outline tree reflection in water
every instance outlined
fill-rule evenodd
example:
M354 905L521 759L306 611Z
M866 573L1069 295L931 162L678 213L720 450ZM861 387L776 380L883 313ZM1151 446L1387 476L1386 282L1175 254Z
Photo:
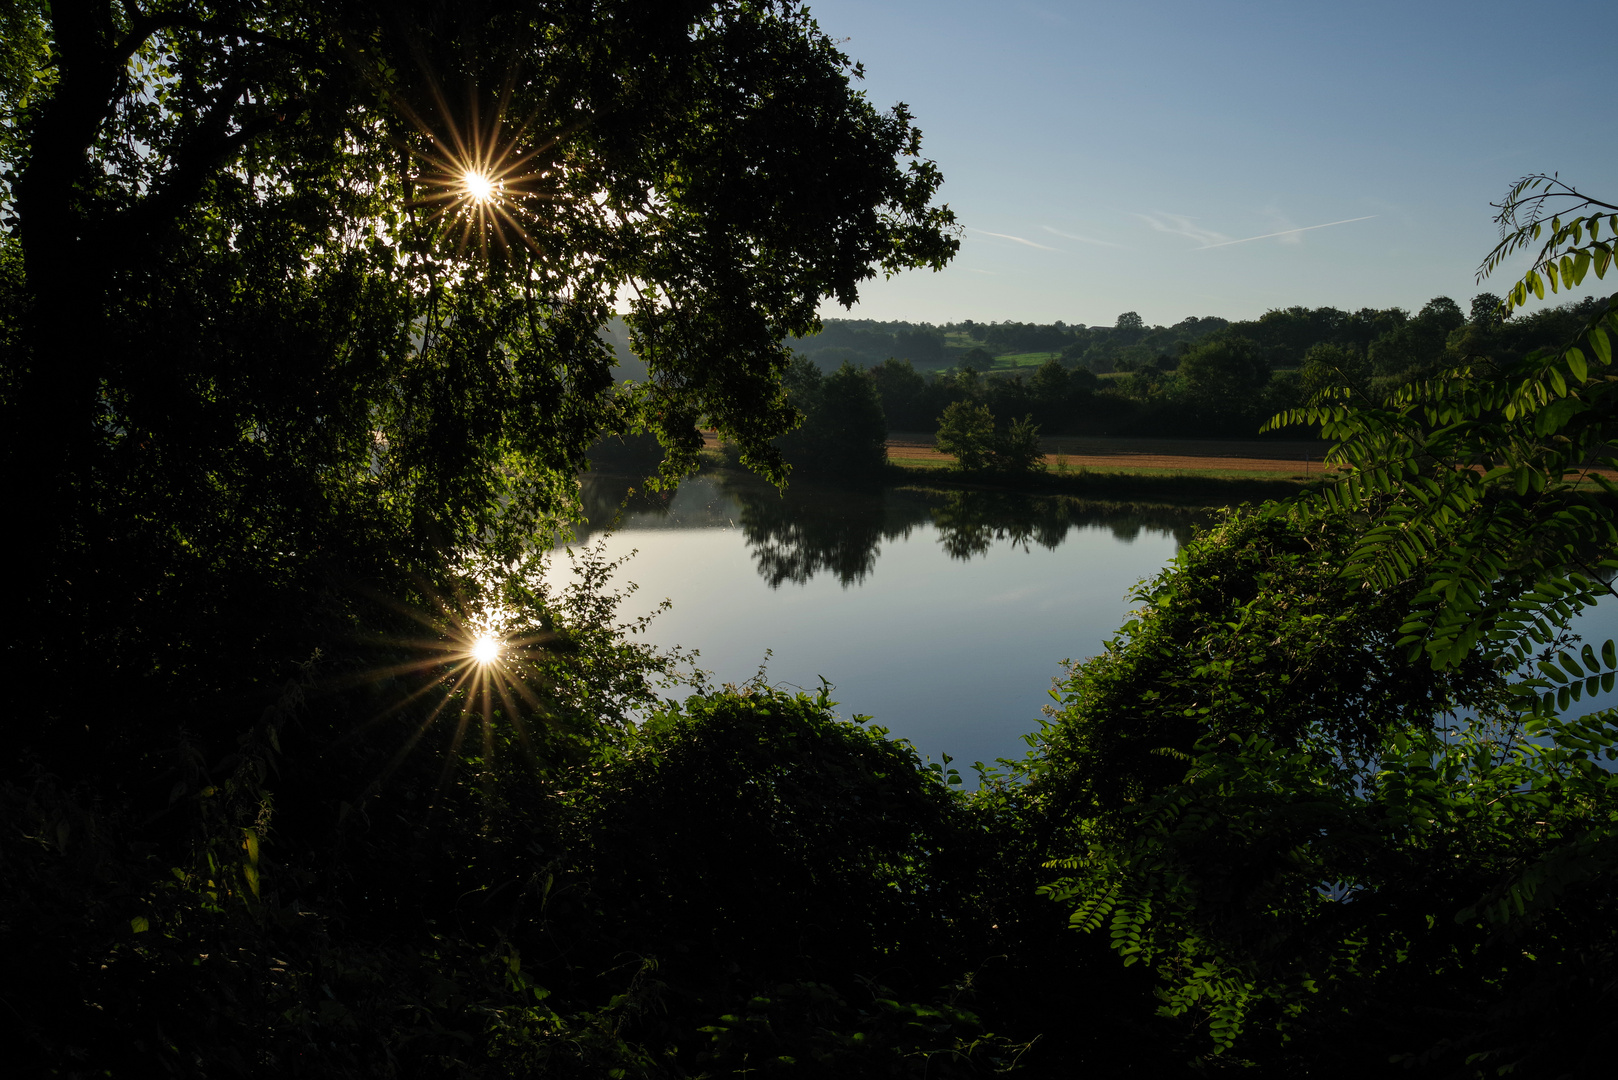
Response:
M761 575L775 589L786 583L803 584L820 574L834 575L845 588L861 584L873 571L883 543L908 537L914 529L931 523L950 558L965 560L986 555L994 544L1004 541L1027 550L1034 544L1053 551L1075 530L1102 526L1127 543L1146 531L1173 535L1180 546L1188 541L1193 527L1210 516L1206 509L1160 505L1086 501L1059 495L1032 495L1001 491L941 490L918 487L836 487L797 481L784 494L748 473L728 469L705 471L673 493L648 492L634 478L592 473L581 478L585 521L574 531L581 541L596 532L613 529L740 527Z
M1144 531L1172 534L1181 547L1189 540L1194 525L1208 518L1207 510L1159 505L1085 501L1066 496L1040 496L998 491L955 491L945 493L930 513L943 545L952 558L967 560L987 553L995 542L1006 541L1027 551L1032 543L1054 551L1075 528L1106 527L1121 541L1131 542Z

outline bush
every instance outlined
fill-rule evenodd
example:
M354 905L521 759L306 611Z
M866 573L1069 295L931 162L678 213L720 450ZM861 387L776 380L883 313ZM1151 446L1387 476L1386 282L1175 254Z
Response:
M968 472L985 471L1014 475L1041 470L1043 453L1039 438L1039 427L1028 414L997 431L996 418L986 405L963 401L951 403L939 418L936 446L941 452L954 455L960 468Z
M1012 421L1003 433L996 433L990 465L995 471L1010 474L1022 474L1041 470L1043 454L1039 437L1039 426L1033 422L1031 415L1026 415L1022 418Z
M958 401L949 404L939 418L936 445L939 452L954 455L960 468L970 472L984 469L990 462L993 449L995 420L988 407L968 401Z

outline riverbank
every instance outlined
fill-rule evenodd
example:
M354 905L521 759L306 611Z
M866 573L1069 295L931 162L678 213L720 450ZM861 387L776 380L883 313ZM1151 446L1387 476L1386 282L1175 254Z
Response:
M1212 470L1185 470L1145 466L1112 470L1057 466L1040 473L1021 475L969 474L954 470L952 458L933 461L890 457L883 479L891 485L922 485L964 490L1003 490L1034 494L1052 494L1118 503L1154 503L1180 506L1215 507L1286 498L1314 485L1312 481L1272 473Z
M888 486L922 485L959 490L1005 490L1036 494L1054 494L1111 502L1213 507L1288 497L1324 478L1327 469L1322 460L1329 444L1318 440L1235 440L1060 436L1041 439L1045 472L1020 476L959 473L953 456L938 451L932 433L896 432L887 439L888 463L881 480ZM705 433L708 460L715 465L729 465L715 434Z
M1053 473L1074 470L1145 475L1173 474L1268 479L1284 477L1305 481L1319 479L1327 469L1322 460L1331 444L1320 440L1247 439L1237 440L1070 436L1042 437L1045 467ZM946 467L953 464L953 458L937 450L935 434L919 432L896 432L887 441L889 461L908 465Z

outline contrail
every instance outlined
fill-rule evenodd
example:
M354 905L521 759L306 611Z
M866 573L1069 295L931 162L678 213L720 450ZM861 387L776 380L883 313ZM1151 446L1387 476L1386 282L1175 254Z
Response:
M1372 219L1380 215L1367 215L1367 216L1348 219L1312 226L1286 230L1257 236L1203 245L1195 250L1201 250L1233 245L1261 239L1270 238L1298 233L1348 223Z
M1046 226L1040 226L1043 230L1057 236L1074 241L1098 246L1121 247L1122 245L1106 241L1069 233Z
M1182 215L1164 213L1161 217L1145 214L1134 214L1156 230L1182 236L1199 241L1199 247L1219 246L1219 243L1229 242L1227 237L1223 234L1195 226L1190 219Z
M1057 249L1017 236L968 227L973 231L985 235L1009 240L1041 250L1052 251L1059 251Z

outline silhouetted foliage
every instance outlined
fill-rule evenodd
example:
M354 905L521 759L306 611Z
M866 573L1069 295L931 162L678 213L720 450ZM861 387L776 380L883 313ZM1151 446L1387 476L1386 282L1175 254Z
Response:
M794 362L787 378L790 402L805 417L800 427L778 440L784 457L796 472L854 480L874 478L886 464L887 425L876 381L871 375L846 363L827 377L810 363L801 359Z
M1161 1001L1208 1067L1234 1056L1283 1072L1363 1075L1395 1062L1440 1075L1595 1076L1607 1066L1606 1008L1615 976L1613 816L1618 710L1585 701L1618 686L1618 642L1580 642L1577 614L1611 598L1618 564L1618 486L1591 466L1613 471L1612 342L1618 335L1618 303L1595 299L1546 311L1510 329L1525 336L1556 324L1569 331L1555 344L1511 358L1500 305L1481 297L1470 324L1442 297L1372 342L1389 380L1379 392L1328 382L1312 404L1270 420L1270 426L1319 424L1343 470L1292 501L1233 513L1136 594L1141 606L1102 655L1074 666L1063 686L1033 788L1065 822L1047 891L1072 909L1077 930L1105 933L1125 961L1155 968ZM1535 205L1549 196L1601 211L1579 221L1554 220L1538 261L1512 288L1513 300L1611 270L1618 210L1543 176L1515 184L1499 215L1506 238L1483 266L1543 235ZM1361 363L1358 350L1316 351L1322 367Z
M473 546L516 557L570 508L576 471L600 436L654 430L676 474L695 463L699 421L714 425L765 473L779 465L772 440L790 425L784 338L816 329L822 299L851 303L877 269L944 264L955 249L950 213L930 201L939 179L904 108L881 112L854 89L855 67L797 6L691 4L646 13L614 0L579 5L542 1L450 12L435 3L212 6L182 0L147 18L95 0L7 7L19 30L0 43L6 181L0 455L31 511L20 558L31 567L20 600L39 616L5 651L6 676L36 688L67 676L99 702L165 701L160 727L210 725L217 705L265 698L289 663L387 616L365 596L418 605L456 589L456 559ZM483 214L462 192L454 146L486 144L501 211ZM613 313L625 296L627 341L651 375L630 388L614 382ZM79 740L81 712L38 694L35 725ZM144 723L144 703L119 717L123 728Z

